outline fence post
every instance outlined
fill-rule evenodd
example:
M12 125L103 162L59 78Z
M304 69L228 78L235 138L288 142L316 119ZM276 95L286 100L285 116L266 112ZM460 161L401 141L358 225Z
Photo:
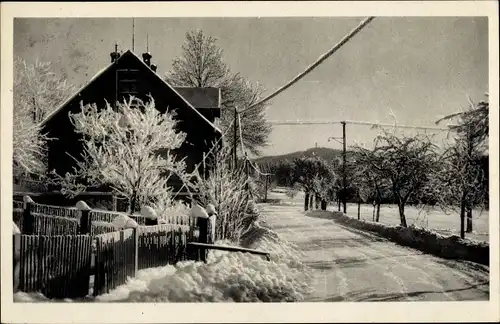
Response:
M33 228L34 222L34 218L31 212L32 206L34 202L27 194L23 198L24 203L23 214L23 232L26 234L33 234L34 229Z
M138 269L138 254L139 236L138 227L135 227L134 229L133 227L134 246L134 276L137 275Z
M14 293L18 291L19 284L20 278L20 242L21 236L18 232L13 235L13 289Z
M202 243L208 243L208 230L209 218L206 218L198 217L199 235L199 242ZM207 251L204 247L199 249L200 255L200 261L205 262L206 262L207 255Z
M207 238L208 243L213 244L215 243L215 239L216 221L216 214L209 216L207 235L208 236L208 240Z
M90 214L91 208L83 201L78 201L76 205L76 208L80 211L81 215L80 220L80 228L79 233L82 234L89 234L91 231L91 221Z
M112 197L112 210L116 212L117 210L118 212L118 200L116 196L114 194Z

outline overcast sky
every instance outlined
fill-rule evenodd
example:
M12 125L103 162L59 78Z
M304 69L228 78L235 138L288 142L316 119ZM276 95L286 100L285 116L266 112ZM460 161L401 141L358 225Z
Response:
M345 120L391 122L390 109L395 113L399 124L426 126L435 126L433 122L441 116L458 110L467 104L466 93L476 101L481 100L488 89L488 41L487 18L460 17L456 18L397 18L381 17L374 20L339 51L303 79L273 100L268 111L268 120ZM186 31L201 29L208 35L215 36L224 52L224 58L234 72L239 72L251 81L261 83L269 93L289 81L330 48L360 22L362 18L149 18L135 20L135 52L139 54L146 50L146 34L149 34L149 47L159 71L162 75L170 69L172 60L180 54ZM33 62L36 58L53 63L55 71L66 75L70 81L80 86L110 62L109 54L116 42L121 50L128 50L132 44L132 19L85 19L16 19L14 25L14 55ZM274 126L270 139L270 147L264 150L264 155L279 154L305 149L316 145L339 148L340 144L328 142L328 137L342 135L340 126ZM349 125L347 129L348 145L358 142L369 145L376 133L368 127Z

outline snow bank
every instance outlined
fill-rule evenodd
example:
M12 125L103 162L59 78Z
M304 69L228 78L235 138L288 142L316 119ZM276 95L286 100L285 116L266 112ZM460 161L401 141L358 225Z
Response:
M309 291L310 276L305 272L305 266L300 262L290 246L283 245L277 245L271 240L265 239L255 246L261 249L273 252L271 263L260 256L250 254L219 251L211 251L208 256L206 264L192 261L178 263L177 265L143 270L138 272L137 276L108 294L96 297L98 301L109 302L272 302L301 301ZM232 244L229 242L218 242L218 244Z
M379 223L355 219L335 210L334 212L322 212L323 216L334 219L338 222L345 225L359 229L374 232L399 244L415 248L427 253L433 254L440 257L452 259L460 259L474 262L489 266L489 243L467 239L461 239L458 235L445 236L429 230L412 225L408 227L396 226L392 226Z
M37 292L26 293L24 292L16 292L18 293L14 293L13 298L14 302L34 303L47 302L72 302L74 301L70 299L54 300L48 298L41 293Z

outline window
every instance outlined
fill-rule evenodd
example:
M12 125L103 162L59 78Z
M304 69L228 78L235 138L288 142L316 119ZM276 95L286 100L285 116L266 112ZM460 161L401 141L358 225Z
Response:
M138 87L139 83L139 70L125 69L120 69L115 73L117 73L116 78L117 82L116 87L116 101L121 102L125 100L129 100L130 96L139 97L139 91ZM134 106L137 106L139 104L137 102L133 103Z

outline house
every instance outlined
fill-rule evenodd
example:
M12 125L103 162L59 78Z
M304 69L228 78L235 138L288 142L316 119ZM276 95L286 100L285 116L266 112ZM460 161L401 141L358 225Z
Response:
M48 137L52 139L48 144L48 170L54 170L61 175L72 171L75 164L73 157L77 158L81 156L82 146L67 113L78 113L81 109L81 102L85 105L94 103L99 107L104 107L107 102L113 105L118 101L122 101L132 95L142 100L148 100L148 94L154 98L156 108L162 112L174 109L176 113L177 130L186 133L186 141L175 153L177 157L186 159L187 171L191 172L202 160L205 154L212 148L212 144L222 137L221 131L214 125L214 120L220 116L220 89L212 88L174 88L162 79L156 72L157 67L151 63L151 53L142 53L142 59L129 50L122 54L118 53L115 45L115 51L111 53L111 63L99 72L83 87L56 109L42 121L42 126ZM173 188L180 187L180 183L172 183Z

